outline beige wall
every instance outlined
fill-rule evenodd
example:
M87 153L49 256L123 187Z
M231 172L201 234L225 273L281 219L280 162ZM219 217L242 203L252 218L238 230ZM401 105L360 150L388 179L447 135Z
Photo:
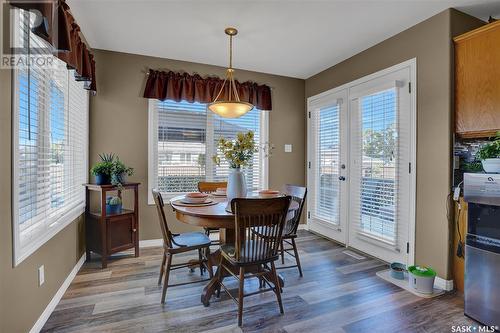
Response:
M213 75L223 77L225 69L220 67L152 57L107 51L96 50L97 78L98 94L91 98L90 137L90 164L96 162L100 152L114 152L127 164L135 168L135 175L129 179L141 182L139 201L140 201L140 239L157 239L161 237L157 216L154 207L147 204L148 150L148 100L142 97L146 76L144 72L150 68L197 73L202 76ZM305 181L304 157L305 133L304 104L304 80L240 70L236 70L236 78L241 81L250 80L273 87L273 109L269 116L270 140L276 147L270 159L270 188L277 188L286 183L303 185ZM192 228L175 220L172 210L166 210L174 231L184 231ZM284 143L293 143L293 153L284 153Z
M306 80L306 98L341 85L412 58L417 58L417 189L416 212L416 264L433 266L437 271L439 276L450 279L449 257L450 227L446 213L446 202L451 186L451 166L450 162L452 141L452 94L453 90L452 75L452 44L451 37L484 24L477 19L452 9L443 12L364 51Z
M11 187L11 70L0 69L0 164L0 227L0 332L11 333L23 333L29 331L84 252L83 227L83 217L69 225L16 267L13 269L12 258L12 248ZM38 287L38 268L41 264L45 266L45 282L42 286Z

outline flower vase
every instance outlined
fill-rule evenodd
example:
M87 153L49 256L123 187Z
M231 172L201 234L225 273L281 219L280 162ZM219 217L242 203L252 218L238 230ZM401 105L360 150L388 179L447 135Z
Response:
M240 168L231 168L229 173L228 180L226 195L227 195L228 205L226 208L227 211L231 212L231 203L232 199L237 198L244 198L247 194L246 181L244 173L242 172Z

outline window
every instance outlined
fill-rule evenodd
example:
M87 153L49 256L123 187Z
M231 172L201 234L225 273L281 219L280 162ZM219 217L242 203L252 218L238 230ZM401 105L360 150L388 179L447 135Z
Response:
M75 82L73 71L68 71L65 63L53 57L54 66L41 68L34 61L29 67L16 69L14 73L13 90L14 94L13 121L13 200L14 260L17 265L73 220L83 213L85 205L85 193L82 184L87 181L88 120L88 93L83 87L83 82ZM30 32L29 25L33 19L27 11L18 10L18 15L14 21L15 35L20 45L26 45L24 54L42 54L45 42Z
M173 194L196 191L198 182L203 180L214 181L223 181L227 179L229 166L224 160L219 167L212 162L212 157L216 152L217 141L222 136L229 138L234 138L238 132L245 132L250 130L254 132L256 142L261 146L267 142L267 113L256 109L237 119L229 119L220 117L206 110L206 104L155 100L151 99L149 103L150 126L149 131L149 189L158 188L161 192ZM255 155L249 166L244 169L249 190L256 190L267 186L266 178L267 159L260 149ZM152 204L152 198L148 201Z

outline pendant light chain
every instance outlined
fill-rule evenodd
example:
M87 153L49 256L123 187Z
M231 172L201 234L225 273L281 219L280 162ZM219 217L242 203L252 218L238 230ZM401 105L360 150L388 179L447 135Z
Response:
M232 69L232 40L233 36L232 35L228 36L230 37L229 46L229 69Z
M231 92L232 90L236 101L240 103L240 100L238 92L236 88L236 84L235 83L233 74L234 72L232 65L232 61L233 57L232 55L233 51L233 35L230 35L229 46L229 66L228 70L229 84L229 97L231 100Z
M213 102L209 104L207 108L213 112L225 118L237 118L252 110L255 107L250 103L240 101L238 90L234 79L233 58L232 52L233 50L233 36L239 32L234 28L229 27L225 29L225 33L229 36L229 66L226 71L226 76L218 93ZM228 100L219 100L223 92L226 91L226 83L229 85Z

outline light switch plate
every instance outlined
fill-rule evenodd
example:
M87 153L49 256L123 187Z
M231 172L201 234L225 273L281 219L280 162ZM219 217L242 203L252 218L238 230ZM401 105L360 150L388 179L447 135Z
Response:
M44 273L44 265L43 265L38 268L38 272L39 286L43 285L43 284L45 280Z
M455 187L453 195L453 200L455 201L459 201L460 194L461 190L460 186L456 186L458 187Z
M292 152L292 144L285 144L284 147L285 152L289 153Z

